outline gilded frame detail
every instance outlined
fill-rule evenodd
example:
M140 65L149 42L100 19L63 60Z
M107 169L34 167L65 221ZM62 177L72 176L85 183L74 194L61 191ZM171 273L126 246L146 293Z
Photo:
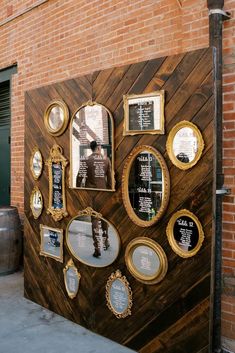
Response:
M89 266L97 268L101 268L106 267L110 265L115 261L119 254L121 245L121 242L119 234L116 228L113 224L103 217L102 214L95 211L90 207L88 207L85 209L80 211L71 219L67 225L66 230L66 243L69 250L72 256L82 263ZM75 251L72 247L70 243L69 236L69 230L71 223L79 217L83 217L84 216L88 216L96 218L104 221L115 230L117 247L115 250L115 255L112 262L108 262L107 264L98 264L100 263L94 264L90 263L78 256Z
M78 271L72 259L70 259L67 263L64 269L63 270L64 276L64 280L65 286L68 296L72 299L74 299L77 295L79 287L81 276L81 275ZM78 287L76 292L71 292L68 287L67 281L66 280L66 276L67 272L71 267L74 270L77 277L78 283Z
M43 210L43 197L41 192L37 186L35 186L32 191L31 195L30 196L30 206L34 219L38 219L40 216ZM41 200L41 208L38 209L38 212L35 211L34 202L34 196L37 192L38 193Z
M43 167L43 160L42 155L38 147L36 146L35 146L32 151L32 153L30 159L30 169L33 176L34 180L38 180L40 177L42 173ZM34 167L33 163L34 157L37 152L40 156L41 166L38 174L35 173Z
M102 104L98 103L99 102L89 100L83 104L73 113L72 118L70 124L70 178L69 187L73 189L86 190L106 191L111 192L115 191L115 185L114 156L114 150L115 152L114 145L114 120L111 111L106 107ZM103 107L107 112L110 120L112 132L111 134L112 148L112 158L111 162L112 178L112 188L108 189L93 188L83 187L77 187L73 186L72 175L73 177L73 163L72 152L73 154L72 146L73 126L73 122L76 115L79 111L87 106L93 106L96 105Z
M199 220L196 216L196 215L186 209L182 209L173 214L173 215L169 221L166 230L168 241L173 251L178 255L183 258L188 258L194 256L200 249L204 240L204 233L203 228ZM174 236L174 231L173 231L176 220L183 216L185 216L191 218L197 226L199 237L197 244L194 249L189 251L187 249L186 251L181 248L180 247L177 243Z
M128 269L131 274L139 281L145 284L156 284L162 281L166 274L168 269L168 264L167 257L162 247L152 239L144 237L139 237L132 240L127 246L125 253L125 261ZM158 271L154 275L150 276L144 275L138 271L136 267L133 262L132 256L135 249L140 246L144 246L148 247L158 256L160 264Z
M53 100L47 107L44 114L44 122L47 132L53 136L59 136L63 134L67 127L69 120L69 111L67 106L64 101L60 100ZM56 108L57 106L60 110L61 111L62 109L62 125L57 128L53 129L50 125L49 120L50 114L53 108ZM61 119L61 114L60 117Z
M171 129L171 130L168 136L166 144L166 149L170 159L174 165L178 168L182 170L186 170L191 168L200 160L205 144L201 133L197 126L193 123L188 121L182 121L178 123ZM196 136L198 144L197 153L196 151L194 159L190 162L185 163L179 160L175 155L173 149L173 144L174 138L178 131L184 128L191 128Z
M116 271L112 273L108 279L106 286L106 304L111 312L115 315L118 319L127 317L127 316L131 315L131 308L133 303L132 298L132 291L128 282L125 276L122 276L122 274L120 270L116 270ZM111 305L111 300L110 296L112 285L115 280L118 280L122 282L126 289L128 298L128 305L126 309L121 313L116 311L112 304Z
M40 224L40 236L41 240L40 249L40 255L44 256L45 257L49 257L54 259L59 262L63 263L63 229L54 228ZM59 254L58 256L46 251L44 247L44 232L45 230L52 231L57 233L60 234L60 245Z
M164 115L164 90L160 90L155 92L140 94L135 94L125 95L123 96L124 116L124 125L123 134L124 136L128 135L147 134L165 134L164 125L165 120ZM130 130L129 125L129 101L135 99L133 100L144 99L151 98L156 100L156 97L160 97L160 106L159 110L160 118L160 127L159 129L139 130ZM154 114L153 112L153 116L154 118Z
M49 183L49 204L47 210L47 214L51 214L54 220L59 222L62 218L67 216L68 214L66 207L65 183L65 169L68 163L67 159L62 155L62 149L63 148L56 144L51 148L50 152L50 156L45 163L48 167ZM60 164L62 168L62 198L63 204L62 208L54 208L52 204L53 182L53 178L52 169L53 163L60 163Z
M132 150L127 159L124 166L122 180L122 192L123 202L128 215L132 221L136 224L141 227L146 227L151 226L157 222L163 215L168 205L169 200L170 196L170 177L166 162L160 153L156 149L151 146L144 145L140 145ZM157 214L149 221L141 220L135 213L130 202L128 187L129 185L129 177L131 166L137 155L145 151L146 151L154 155L157 160L158 160L162 170L163 175L164 187L164 192L161 206Z

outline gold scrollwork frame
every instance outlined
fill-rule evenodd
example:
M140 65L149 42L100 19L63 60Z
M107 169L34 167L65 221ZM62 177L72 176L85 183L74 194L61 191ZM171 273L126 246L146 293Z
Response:
M37 186L35 186L32 191L31 195L30 196L30 206L34 219L38 219L41 214L43 210L43 197L41 192ZM40 212L36 212L34 206L33 199L34 201L34 195L35 193L39 193L41 198L41 203L42 205L39 211Z
M204 240L204 232L201 224L199 220L196 216L196 215L186 209L182 209L173 214L167 225L166 232L169 243L173 251L178 255L183 258L186 258L194 256L200 249ZM182 216L186 216L192 219L196 225L198 230L199 236L198 242L196 246L193 250L187 251L185 251L179 247L174 237L174 233L173 231L176 220Z
M108 266L116 260L120 251L121 243L119 234L116 228L112 223L107 220L108 219L103 218L102 214L97 212L90 207L88 207L85 209L80 211L71 219L67 225L66 230L66 243L71 254L78 260L84 264L93 267L98 267L96 268L106 267ZM68 240L70 223L71 225L72 221L79 217L83 217L81 216L91 216L103 220L115 229L115 232L118 240L118 244L117 255L115 259L110 263L106 265L102 266L94 265L89 264L91 263L86 262L76 255L76 254L71 246L69 241Z
M38 180L42 173L43 167L43 160L42 155L38 147L36 146L35 146L32 151L32 153L30 159L30 169L32 173L34 180ZM35 173L33 166L33 160L36 152L38 152L41 158L41 167L40 172L37 176Z
M61 136L66 129L69 121L69 111L67 106L64 101L60 100L53 100L47 107L44 114L44 123L48 133L54 136ZM53 108L55 107L58 106L62 109L63 113L63 123L61 127L57 129L53 129L50 127L49 120L50 113Z
M182 170L186 170L191 168L198 162L201 157L205 144L201 133L197 126L193 123L188 121L182 121L178 123L177 123L171 130L168 136L166 144L166 149L170 159L175 166ZM177 132L183 128L191 128L195 134L197 138L198 144L198 148L194 158L191 162L185 163L178 160L174 153L173 148L173 144L174 138Z
M68 296L72 299L74 299L77 295L77 294L79 287L81 276L81 275L78 271L72 259L70 259L67 263L64 269L63 270L64 276L64 280L65 286ZM73 268L77 277L78 283L78 287L76 292L71 292L68 287L66 279L66 277L67 271L71 268Z
M170 177L166 162L160 153L156 149L151 146L142 145L133 149L128 157L124 166L122 180L122 190L123 202L126 209L128 215L132 221L136 224L141 227L146 227L151 226L157 222L161 218L165 211L167 207L169 201L170 193ZM145 221L140 219L135 213L130 202L128 189L129 183L129 176L131 167L134 160L138 154L145 151L146 151L154 155L158 161L161 167L163 175L164 187L164 192L161 206L158 213L149 221Z
M125 260L127 267L130 272L136 279L145 284L156 284L162 281L166 274L168 269L168 264L167 257L162 247L157 243L153 240L145 237L139 237L134 239L127 245L127 247L125 253ZM145 246L151 248L158 257L160 262L159 270L152 276L146 276L140 273L136 267L133 263L132 256L135 249L140 246Z
M47 210L47 214L51 214L54 220L59 222L62 218L67 216L68 214L66 207L65 183L65 167L67 166L68 162L66 158L62 155L62 147L56 144L54 144L52 148L50 150L50 156L45 163L48 167L49 183L49 204ZM52 164L55 163L61 163L62 169L62 189L63 207L60 209L55 209L52 205L53 180L52 171Z
M154 92L142 94L135 94L125 95L123 96L124 108L124 125L123 134L124 136L128 135L145 134L163 134L165 133L164 126L164 90L160 90ZM129 127L129 101L130 99L147 98L152 98L157 97L160 96L160 129L142 130L130 130Z
M106 191L111 192L115 191L115 181L114 160L114 150L115 152L114 145L114 120L111 111L106 107L102 104L90 100L83 104L73 113L72 118L70 124L70 186L68 187L75 189L87 190L91 190ZM73 126L73 122L76 115L80 110L87 106L92 106L96 105L103 107L107 112L110 119L112 132L111 138L112 142L112 159L111 163L112 177L112 188L110 189L88 188L84 187L74 187L72 184L73 167L72 148L72 142Z
M41 240L40 249L40 255L52 258L59 262L63 263L63 229L54 228L40 224L40 236ZM61 234L60 243L60 255L58 256L56 256L50 253L45 251L44 248L43 243L44 245L44 230L46 229L51 230Z
M131 315L131 308L133 303L132 298L132 291L128 282L125 276L122 276L122 274L120 270L116 270L116 271L112 273L108 279L106 286L106 303L111 312L118 318L124 318L130 315ZM128 301L128 305L125 311L121 313L117 312L114 308L111 303L110 297L110 293L113 282L118 279L119 280L120 280L125 287L127 291Z

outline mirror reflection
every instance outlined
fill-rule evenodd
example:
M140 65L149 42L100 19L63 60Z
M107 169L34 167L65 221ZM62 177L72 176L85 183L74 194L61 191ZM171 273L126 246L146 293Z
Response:
M54 106L51 110L49 114L48 121L48 123L51 129L56 131L62 128L64 121L64 114L63 109L59 106Z
M43 200L42 195L38 187L34 187L34 188L31 195L30 205L34 218L36 219L41 215L43 208Z
M90 213L89 211L85 213L87 214L79 215L70 222L67 229L67 243L72 254L80 261L90 266L97 267L103 267L112 263L116 258L119 252L120 243L119 236L114 226L94 212Z
M195 158L196 154L198 150L198 145L197 136L193 129L189 127L182 127L175 135L173 141L173 151L175 156L180 162L184 163L188 163L192 162Z
M114 190L114 171L113 167L114 163L113 156L113 122L111 114L104 106L96 103L91 103L80 108L75 115L72 121L71 134L71 187L74 188L93 189L106 190Z
M30 164L30 166L34 179L37 180L40 176L42 172L42 164L43 164L41 152L39 151L37 147L35 147L32 153Z

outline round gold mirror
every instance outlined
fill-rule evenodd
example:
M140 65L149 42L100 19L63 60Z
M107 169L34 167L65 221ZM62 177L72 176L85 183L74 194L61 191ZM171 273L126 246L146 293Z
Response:
M56 100L52 102L51 102L47 108L44 115L44 123L46 128L48 132L49 133L54 136L58 136L62 134L66 129L68 124L69 118L69 113L67 105L62 101L60 100Z
M166 230L169 243L175 253L184 258L193 257L200 249L204 239L204 234L202 226L198 218L191 212L185 209L175 212L171 218L167 226Z
M165 276L167 272L168 266L167 258L165 253L161 246L157 243L151 239L143 237L139 237L131 241L126 248L125 257L126 264L131 274L138 280L146 284L155 284L160 282Z
M143 145L135 148L128 157L124 167L122 185L123 202L129 216L136 225L143 227L147 227L152 225L158 221L165 211L168 204L170 193L170 178L166 163L162 156L157 150L150 146Z
M182 121L174 126L170 132L167 141L166 148L169 156L173 164L179 168L179 169L186 170L194 166L198 162L201 157L204 146L204 142L201 133L195 124L187 121Z

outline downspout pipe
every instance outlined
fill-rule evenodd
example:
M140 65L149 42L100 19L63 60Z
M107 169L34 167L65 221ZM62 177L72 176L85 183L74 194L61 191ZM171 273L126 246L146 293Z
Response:
M214 223L214 256L213 261L214 275L212 292L213 290L213 312L212 335L212 340L211 345L212 353L218 353L222 352L221 345L221 300L222 286L221 288L222 274L221 264L222 262L222 208L223 196L229 193L229 190L224 187L223 165L222 161L223 157L223 131L222 127L223 117L222 76L222 35L223 21L230 18L230 13L223 11L224 4L224 0L207 0L207 5L209 12L209 30L210 46L213 47L214 75L215 112L214 135L214 199L213 203Z

